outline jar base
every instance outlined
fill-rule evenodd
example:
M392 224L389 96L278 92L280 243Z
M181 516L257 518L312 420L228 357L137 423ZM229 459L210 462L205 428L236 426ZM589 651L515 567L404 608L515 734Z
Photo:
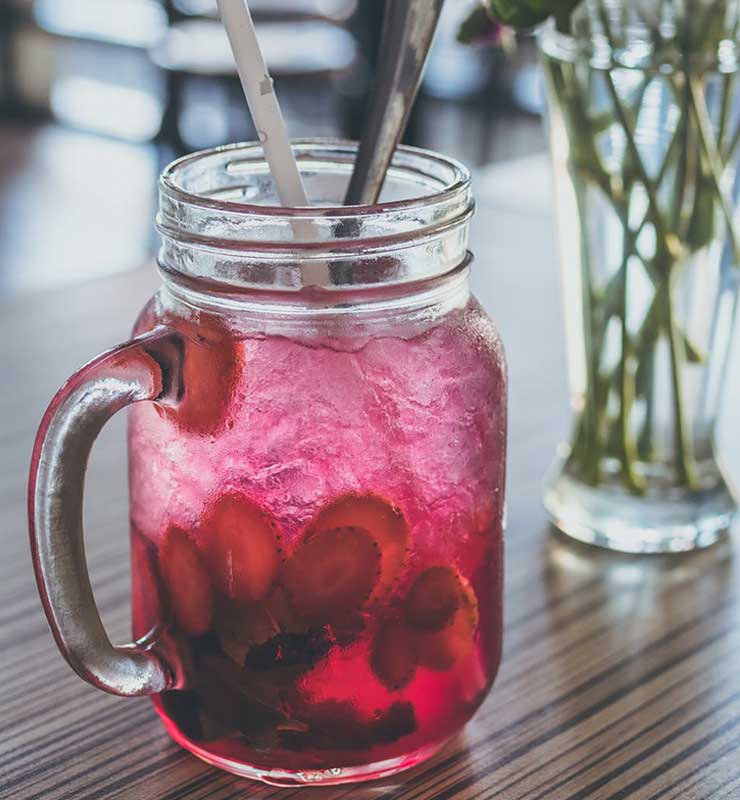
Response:
M620 552L637 554L686 552L710 546L729 533L737 508L735 497L722 477L712 488L695 490L674 489L635 496L611 485L591 486L572 476L560 461L547 482L544 495L544 505L553 525L566 535L584 543Z
M169 720L161 718L168 733L175 742L205 763L241 777L279 787L318 786L329 786L370 781L387 778L412 768L426 761L438 753L454 737L447 737L437 742L398 757L365 765L322 769L290 770L275 768L261 768L249 765L210 753L186 737Z

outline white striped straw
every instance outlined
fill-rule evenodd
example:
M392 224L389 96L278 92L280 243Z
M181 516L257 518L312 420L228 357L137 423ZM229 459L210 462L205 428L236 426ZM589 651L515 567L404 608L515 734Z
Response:
M228 36L242 87L282 205L290 207L308 207L309 202L291 145L288 133L267 66L259 44L255 27L246 0L218 0L219 11ZM314 264L314 269L304 271L304 285L316 285L326 283L328 267L325 263ZM309 221L296 220L293 226L297 236L315 239L315 228Z

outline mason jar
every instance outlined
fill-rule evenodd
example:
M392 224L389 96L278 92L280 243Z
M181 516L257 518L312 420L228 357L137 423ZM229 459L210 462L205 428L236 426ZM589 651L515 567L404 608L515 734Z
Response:
M379 206L341 207L357 148L343 142L303 141L294 148L313 207L281 208L259 144L238 145L189 155L168 167L161 178L159 267L164 283L137 320L132 340L87 364L60 390L43 420L35 448L31 479L31 527L37 577L51 627L63 655L83 678L116 695L150 694L170 736L203 760L237 774L279 785L346 782L390 775L429 757L465 725L485 697L499 667L502 631L502 528L506 441L506 375L502 345L491 320L470 293L468 231L473 205L468 171L461 164L430 152L401 147L394 159ZM89 448L106 419L129 405L133 645L112 647L95 610L82 550L81 490Z

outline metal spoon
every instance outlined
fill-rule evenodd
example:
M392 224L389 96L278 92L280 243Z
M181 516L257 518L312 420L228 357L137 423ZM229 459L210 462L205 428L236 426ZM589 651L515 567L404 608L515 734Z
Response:
M386 0L386 6L375 90L364 135L360 144L354 170L345 199L345 205L375 204L383 185L387 170L408 122L409 115L418 91L424 66L438 22L444 0Z

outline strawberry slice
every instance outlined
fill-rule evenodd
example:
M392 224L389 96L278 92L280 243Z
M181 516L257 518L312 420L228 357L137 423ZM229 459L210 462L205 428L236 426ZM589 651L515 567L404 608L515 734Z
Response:
M479 619L478 614L478 606L474 590L470 584L463 576L455 574L460 586L459 606L448 623L438 631L417 634L416 643L420 665L436 671L446 671L472 651Z
M201 320L200 324L178 320L177 327L182 332L183 352L181 372L181 396L173 414L179 425L188 430L203 434L214 433L223 426L240 369L240 356L237 344L232 334L214 322Z
M385 687L392 691L400 690L409 684L415 675L418 664L418 657L414 635L402 621L390 621L383 625L377 632L372 643L370 664L374 673Z
M214 595L211 580L196 545L186 532L174 526L167 531L160 549L160 569L177 625L188 635L199 636L209 631L213 617Z
M286 564L283 575L283 584L296 611L306 619L319 624L325 624L341 620L363 606L378 582L380 571L380 555L377 544L366 530L355 527L343 527L316 533L311 537L304 539Z
M432 632L441 630L451 623L457 611L464 601L464 589L459 575L453 568L446 566L437 566L426 570L417 577L403 602L405 618L410 627L418 631Z
M201 523L198 541L216 588L224 595L233 600L244 602L255 602L261 600L267 595L278 576L281 566L279 535L275 524L259 506L245 496L235 493L227 493L218 498L205 515Z
M400 576L406 557L409 540L409 527L401 511L386 500L373 494L346 494L326 506L308 528L306 536L307 540L324 531L342 527L352 527L364 529L370 534L380 548L381 558L381 574L373 593L371 600L381 597L393 588Z
M131 598L132 628L135 641L143 638L164 621L164 611L157 569L156 549L145 537L134 528L131 529L131 576L132 594Z

